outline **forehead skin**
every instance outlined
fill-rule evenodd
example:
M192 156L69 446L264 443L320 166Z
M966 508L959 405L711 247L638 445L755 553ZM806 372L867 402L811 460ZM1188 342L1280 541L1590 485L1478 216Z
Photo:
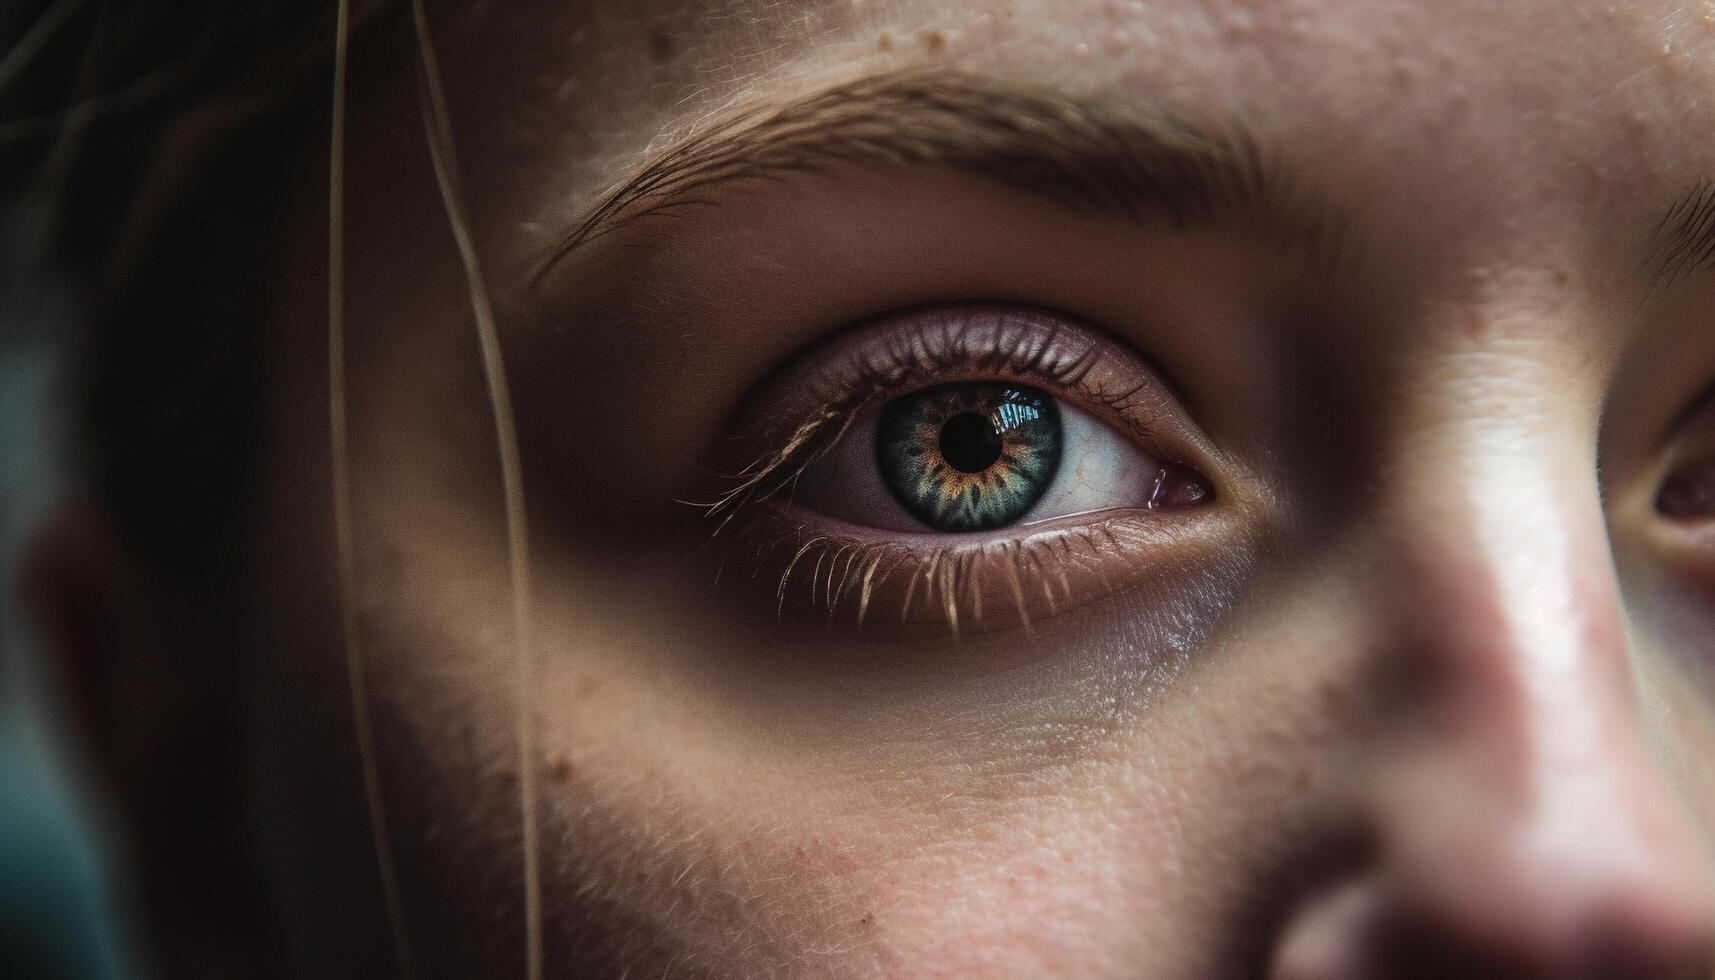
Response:
M1459 2L872 2L822 4L512 3L433 17L479 247L503 310L586 208L657 142L729 104L863 71L932 63L1214 122L1236 118L1363 228L1399 302L1423 308L1344 337L1360 360L1404 350L1538 351L1538 391L1544 400L1596 389L1637 318L1601 315L1641 300L1636 254L1670 200L1715 168L1715 7L1674 3ZM648 646L699 643L694 624L647 619L649 598L613 597L598 576L577 577L540 552L543 749L548 776L550 917L588 916L618 957L658 975L691 955L727 972L962 975L1008 971L1124 975L1151 961L1163 976L1203 976L1253 915L1241 898L1292 872L1290 850L1328 829L1308 790L1338 768L1358 689L1374 678L1366 596L1336 573L1253 602L1229 629L1230 647L1191 698L1162 697L1138 727L1081 749L1077 768L1048 733L1070 692L1039 692L1042 716L1003 750L981 716L958 720L969 745L790 743L745 725L750 704L720 703L653 661ZM454 449L451 432L480 432L483 399L473 371L441 367L463 413L428 438L420 388L376 386L374 465L373 649L384 722L408 733L388 762L404 866L434 880L412 905L420 945L466 939L504 959L517 954L516 913L514 778L505 638L505 566L487 458ZM354 128L414 139L416 82L408 77L354 114ZM406 309L453 335L466 328L456 266L439 257L443 279ZM460 343L423 340L412 353L369 352L384 365L475 355ZM390 229L408 250L437 233L432 190L409 203L422 224ZM389 460L440 453L443 481ZM1593 540L1578 540L1555 560L1605 562ZM309 445L325 430L312 403L300 419ZM1282 667L1299 651L1327 649L1311 670ZM283 554L307 547L277 527Z
M1670 196L1710 169L1709 51L1715 42L1715 5L1670 3L1339 2L1335 0L1194 3L1055 0L954 3L862 2L771 4L602 5L587 18L559 4L485 16L464 59L453 53L451 89L485 111L464 113L460 142L499 171L475 173L485 230L503 236L555 235L662 132L680 129L732 100L792 88L803 79L918 64L945 64L1078 94L1143 100L1195 120L1241 119L1305 173L1367 212L1386 214L1390 232L1418 259L1457 252L1468 266L1546 267L1591 238L1638 233ZM498 66L482 52L521 52Z

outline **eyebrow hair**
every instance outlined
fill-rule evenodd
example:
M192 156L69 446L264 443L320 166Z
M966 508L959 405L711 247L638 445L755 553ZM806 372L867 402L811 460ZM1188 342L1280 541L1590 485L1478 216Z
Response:
M1349 258L1345 222L1265 156L1256 140L1238 123L1218 133L1204 132L1169 115L1122 104L1082 100L951 69L918 69L875 74L820 89L799 98L742 107L693 130L650 158L607 193L539 267L538 280L566 254L637 219L708 201L703 194L729 182L819 172L843 163L873 168L932 166L990 178L1081 211L1163 221L1180 231L1200 223L1219 224L1266 245L1330 268Z
M1705 179L1693 185L1663 214L1654 233L1654 244L1645 263L1655 267L1650 293L1671 287L1699 273L1715 267L1715 180Z

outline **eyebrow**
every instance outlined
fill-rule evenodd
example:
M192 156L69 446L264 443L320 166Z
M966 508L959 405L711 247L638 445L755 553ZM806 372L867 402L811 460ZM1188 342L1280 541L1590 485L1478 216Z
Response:
M731 182L821 172L838 165L878 168L930 166L986 177L1084 212L1166 223L1177 230L1214 224L1328 269L1350 259L1347 223L1264 153L1256 139L1238 123L1209 133L1168 115L1125 104L1082 100L960 71L920 69L870 75L786 100L777 99L738 109L693 130L655 154L603 196L538 269L537 281L566 255L640 218L709 202L708 194Z

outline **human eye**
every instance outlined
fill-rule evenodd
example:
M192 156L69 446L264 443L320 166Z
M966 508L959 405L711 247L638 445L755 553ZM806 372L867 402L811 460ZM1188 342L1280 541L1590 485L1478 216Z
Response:
M753 401L738 438L760 462L746 469L711 512L740 522L732 551L770 570L777 616L810 608L832 621L930 624L968 631L1029 624L1102 597L1141 576L1165 574L1198 549L1199 530L1221 519L1217 456L1158 371L1105 332L1068 314L1016 306L971 304L906 310L875 319L795 357Z
M1653 500L1658 529L1657 538L1673 566L1701 588L1715 590L1715 402L1707 393L1699 398L1696 408L1684 418L1663 462Z
M1661 515L1671 521L1688 524L1705 523L1715 520L1715 454L1706 458L1696 459L1673 472L1666 478L1657 496L1657 509Z

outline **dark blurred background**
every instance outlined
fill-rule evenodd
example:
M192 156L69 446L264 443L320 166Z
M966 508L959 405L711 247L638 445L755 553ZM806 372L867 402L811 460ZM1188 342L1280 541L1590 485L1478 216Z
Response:
M123 952L125 913L113 869L124 867L122 843L106 824L98 793L78 765L77 735L60 703L55 665L34 653L18 570L33 529L66 485L63 395L72 311L82 298L74 278L59 275L67 246L93 252L54 226L81 139L122 114L148 113L170 88L158 62L94 65L94 39L119 28L113 6L84 0L8 0L0 5L0 955L0 978L93 978L143 975ZM88 234L96 240L108 226L92 213Z

